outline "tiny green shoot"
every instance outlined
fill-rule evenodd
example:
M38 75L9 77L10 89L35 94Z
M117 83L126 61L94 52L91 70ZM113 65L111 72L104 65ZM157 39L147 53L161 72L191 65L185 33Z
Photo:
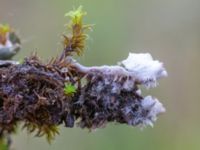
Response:
M76 87L70 83L66 84L65 83L64 92L66 95L70 95L70 96L74 94L75 92L76 94Z

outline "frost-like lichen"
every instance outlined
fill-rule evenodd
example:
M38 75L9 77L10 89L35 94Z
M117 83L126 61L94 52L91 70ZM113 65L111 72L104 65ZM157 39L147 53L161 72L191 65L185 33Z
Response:
M153 60L152 56L148 53L143 53L139 54L129 53L129 55L127 59L122 61L121 63L124 68L131 72L132 72L139 82L143 83L148 87L155 87L157 84L157 79L161 78L162 77L166 77L167 75L167 73L162 63L157 60Z
M78 99L77 104L81 104L81 110L80 114L82 119L78 124L82 127L93 128L100 127L107 122L111 121L115 121L135 126L140 126L142 127L148 125L153 126L153 122L155 122L158 114L163 113L165 109L160 102L156 99L149 96L143 98L141 91L137 85L143 85L149 87L154 87L156 84L158 79L167 75L166 71L162 64L158 61L153 60L150 54L138 54L130 53L127 59L122 61L119 65L113 66L100 66L86 67L74 62L74 67L82 73L86 74L88 82L85 86L81 91L83 95ZM82 112L83 108L85 110L83 114Z

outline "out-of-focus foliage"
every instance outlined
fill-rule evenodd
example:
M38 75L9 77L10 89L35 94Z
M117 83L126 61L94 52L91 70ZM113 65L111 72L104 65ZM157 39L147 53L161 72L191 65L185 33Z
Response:
M0 150L8 150L8 147L4 139L1 138L0 141Z
M6 37L8 32L10 32L10 30L11 30L9 26L7 25L0 24L0 44L3 44L3 46L6 42Z

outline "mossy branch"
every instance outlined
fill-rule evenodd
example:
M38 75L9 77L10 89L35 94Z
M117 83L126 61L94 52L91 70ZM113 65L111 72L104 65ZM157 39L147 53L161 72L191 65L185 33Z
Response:
M49 143L55 135L59 133L57 126L63 124L67 127L74 127L75 124L82 128L94 129L104 127L109 122L116 122L126 124L133 126L141 126L152 125L156 119L158 114L164 112L165 110L161 103L156 99L150 96L143 97L138 87L141 83L147 87L156 87L157 79L167 75L166 71L162 63L153 60L150 54L129 54L129 57L118 65L112 66L98 66L87 67L80 64L71 57L75 54L81 55L84 49L85 41L87 37L86 30L92 26L83 24L82 17L86 14L81 7L65 15L70 16L71 20L67 27L73 31L68 35L64 35L64 51L57 57L48 62L44 62L35 54L25 58L23 62L5 61L0 61L0 135L2 136L13 133L18 123L22 122L27 130L31 133L37 129L37 136L46 136ZM9 29L3 36L9 40ZM1 44L2 48L7 48L4 40Z

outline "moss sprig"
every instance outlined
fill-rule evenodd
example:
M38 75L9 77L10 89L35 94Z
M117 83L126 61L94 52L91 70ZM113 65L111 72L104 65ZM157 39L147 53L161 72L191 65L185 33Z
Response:
M69 12L65 14L66 17L70 17L70 20L68 24L66 25L67 29L71 30L71 34L67 35L64 35L64 39L63 44L64 42L65 55L73 55L71 54L75 52L78 56L79 56L83 54L83 51L85 47L85 42L88 37L89 36L85 33L87 30L91 30L93 25L88 24L84 24L83 21L83 17L87 14L86 12L82 10L82 6L79 7L79 8Z
M29 134L30 133L31 133L35 132L36 134L35 135L36 137L40 137L45 136L47 141L49 142L47 143L51 143L52 141L55 137L55 136L59 134L59 129L57 125L40 125L29 122L25 122L27 123L24 123L23 128L27 130Z

